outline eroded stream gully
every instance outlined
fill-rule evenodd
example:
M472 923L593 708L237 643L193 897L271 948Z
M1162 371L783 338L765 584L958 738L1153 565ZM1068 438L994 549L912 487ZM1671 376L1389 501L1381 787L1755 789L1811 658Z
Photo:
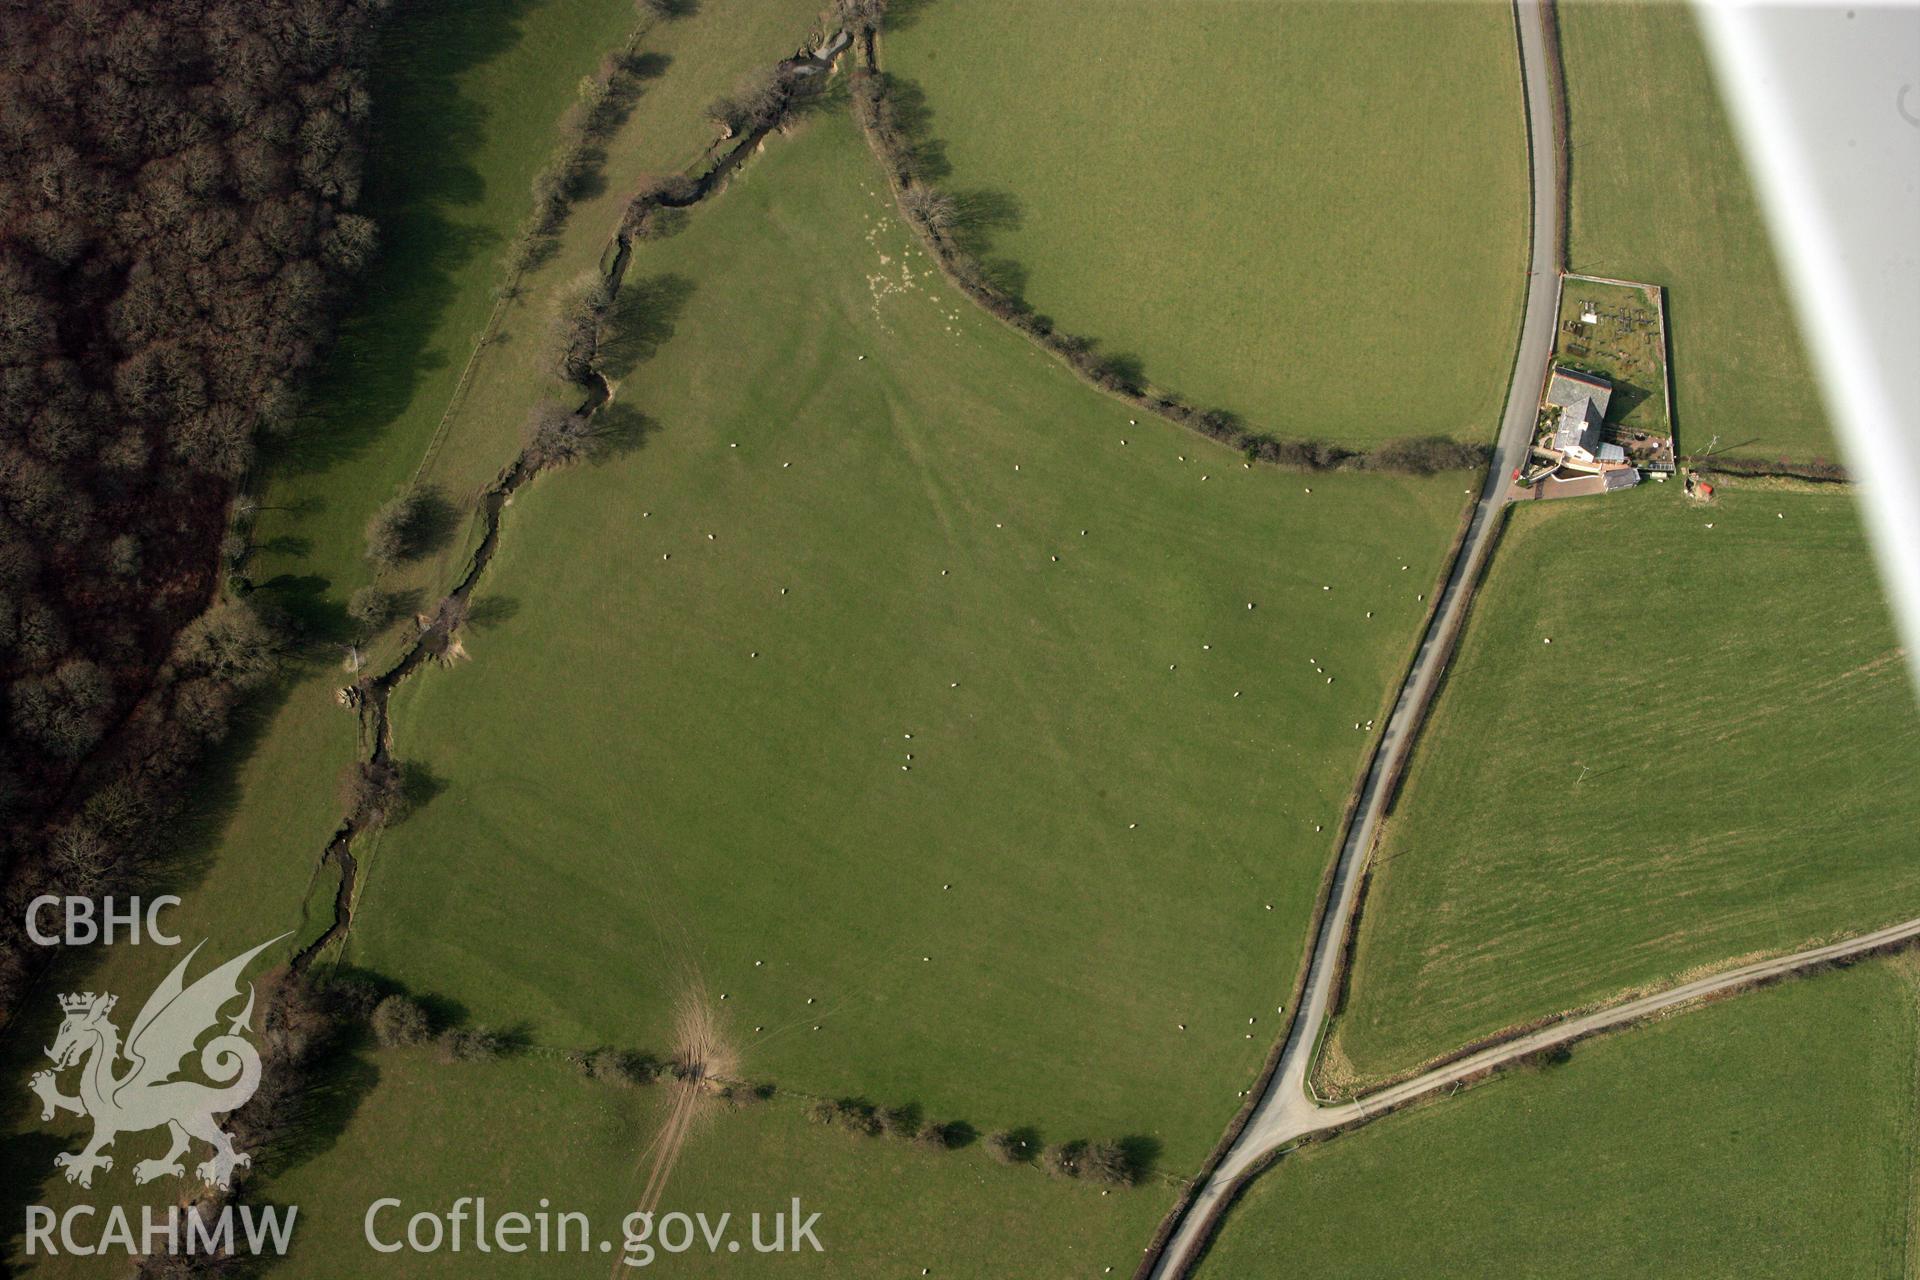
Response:
M342 690L340 700L360 716L361 763L390 766L395 762L390 703L392 691L429 661L456 653L456 630L473 592L498 550L504 509L517 491L546 469L524 449L481 496L477 509L484 531L464 573L442 604L393 665ZM820 46L784 60L778 65L785 96L774 121L742 135L698 177L686 195L650 197L665 207L691 208L724 189L725 179L783 123L808 88L822 81L851 42L846 32L838 32ZM328 927L292 957L292 969L302 971L349 932L358 882L358 865L351 848L355 839L372 824L365 816L351 813L344 816L319 855L319 871L333 864L340 874ZM590 420L612 400L615 389L597 367L588 368L582 379L587 396L574 414ZM632 255L631 235L624 225L617 235L605 277L609 296L617 296Z

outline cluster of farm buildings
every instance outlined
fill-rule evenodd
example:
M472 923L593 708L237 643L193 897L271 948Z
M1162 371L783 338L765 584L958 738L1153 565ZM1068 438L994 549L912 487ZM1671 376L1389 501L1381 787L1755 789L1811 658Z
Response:
M1557 364L1553 365L1543 398L1541 431L1526 462L1513 473L1510 497L1516 500L1584 496L1614 492L1639 484L1644 468L1662 479L1673 470L1671 439L1653 437L1642 431L1615 432L1610 440L1606 417L1615 392L1612 382L1595 374Z
M1596 473L1602 477L1607 490L1629 487L1638 483L1641 474L1620 445L1603 440L1605 417L1612 393L1611 384L1595 375L1556 366L1549 381L1545 402L1559 411L1550 447L1563 468Z

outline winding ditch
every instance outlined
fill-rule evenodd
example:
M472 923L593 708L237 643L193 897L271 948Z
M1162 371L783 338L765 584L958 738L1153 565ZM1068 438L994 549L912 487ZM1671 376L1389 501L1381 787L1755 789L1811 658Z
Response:
M481 496L478 508L484 531L463 575L399 659L384 672L341 690L340 700L360 715L362 741L368 744L360 761L384 766L395 763L390 701L393 690L430 660L452 653L460 617L499 548L503 510L516 492L545 469L524 449ZM727 177L763 144L768 135L786 123L807 86L825 79L852 38L843 30L821 45L780 61L778 68L785 90L777 114L770 122L745 133L696 179L687 194L644 197L670 208L691 208L721 190ZM362 815L346 814L320 853L318 868L337 867L340 876L327 929L295 953L290 965L295 972L305 972L327 948L343 940L351 927L359 868L351 846L371 826ZM597 366L590 366L580 378L587 394L574 416L588 420L613 400L614 388ZM616 237L604 275L610 297L619 292L632 256L632 235L624 224Z

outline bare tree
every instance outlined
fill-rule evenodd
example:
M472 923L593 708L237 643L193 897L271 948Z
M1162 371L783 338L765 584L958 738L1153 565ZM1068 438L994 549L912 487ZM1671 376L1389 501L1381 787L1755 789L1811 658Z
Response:
M378 1042L385 1047L403 1047L425 1043L432 1035L431 1021L425 1009L410 997L400 994L394 994L382 999L374 1009L371 1020L372 1030Z
M590 271L578 277L558 301L553 325L558 373L571 381L584 384L592 380L600 346L609 334L613 294L610 284L596 272Z
M958 216L958 205L953 197L931 186L916 183L902 191L901 208L910 219L929 232L943 234L953 228Z
M556 402L549 400L542 402L532 410L523 430L525 456L532 465L541 468L570 464L595 458L605 445L607 435L593 416L577 413Z
M370 632L378 632L393 621L396 611L396 599L394 594L372 585L367 585L355 590L349 598L347 609L348 616Z
M1080 1176L1112 1186L1129 1186L1135 1181L1135 1171L1131 1161L1124 1149L1116 1143L1107 1141L1096 1141L1085 1145L1078 1162Z
M835 7L840 21L850 26L876 29L882 24L888 0L837 0Z
M340 803L350 819L363 827L376 828L396 822L403 816L407 805L404 771L398 764L383 759L351 762L342 772L340 782Z

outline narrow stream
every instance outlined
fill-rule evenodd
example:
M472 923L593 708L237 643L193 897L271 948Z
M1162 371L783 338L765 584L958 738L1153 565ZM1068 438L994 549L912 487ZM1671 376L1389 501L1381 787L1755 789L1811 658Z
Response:
M360 714L364 739L372 744L364 761L384 765L393 763L393 739L389 705L392 691L429 660L447 653L455 635L446 620L447 612L463 616L465 609L437 612L434 622L422 629L395 664L382 674L352 686L347 697ZM351 925L359 867L350 847L365 825L358 815L347 815L320 854L319 865L335 864L341 875L328 928L295 955L290 965L295 972L305 971L327 947L344 938ZM503 510L516 491L543 469L523 451L480 498L479 511L485 530L465 572L447 598L464 606L498 550ZM791 112L796 96L790 88L776 120L743 136L696 181L691 194L681 198L655 197L665 207L687 208L706 200ZM818 50L784 60L778 66L788 80L798 81L826 74L851 41L843 31ZM597 367L589 367L583 380L588 395L574 414L589 419L612 399L613 387ZM617 234L614 257L605 274L610 293L617 295L632 257L632 239L625 229Z

